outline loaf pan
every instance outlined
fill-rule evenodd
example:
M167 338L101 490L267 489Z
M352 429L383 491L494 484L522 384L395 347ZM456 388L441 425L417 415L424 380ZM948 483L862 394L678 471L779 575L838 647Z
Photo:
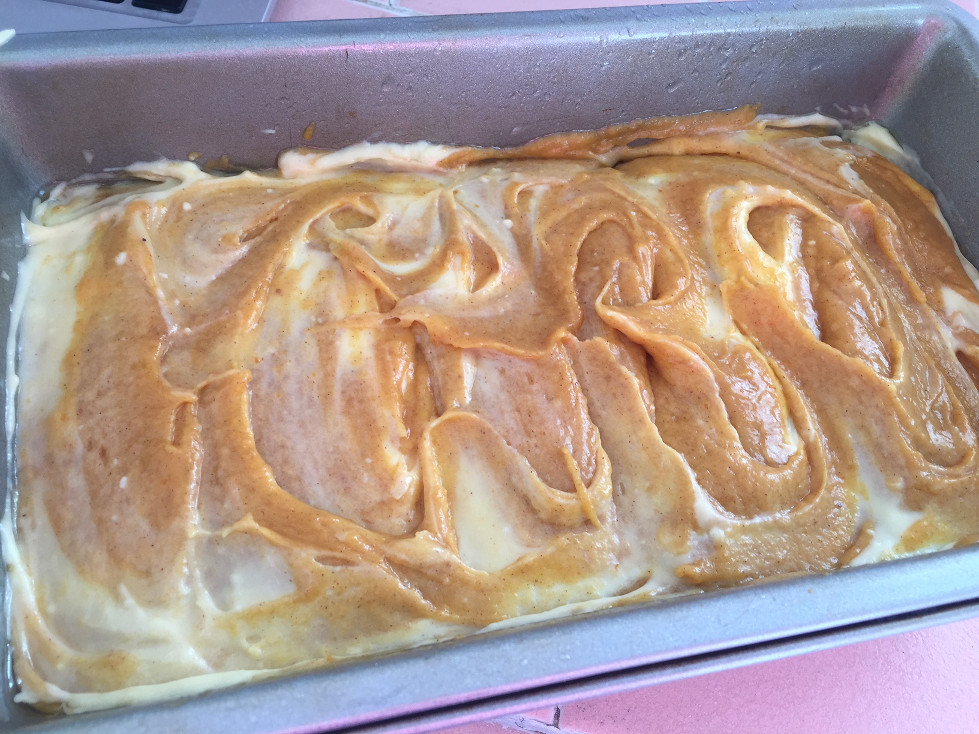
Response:
M816 111L854 121L879 118L916 154L968 259L979 263L979 154L978 24L955 6L933 3L809 3L746 2L573 11L17 36L0 50L0 332L4 334L21 254L20 216L46 183L138 160L196 155L243 166L270 167L281 150L304 143L332 148L367 139L509 146L548 132L590 128L647 116L682 114L758 102L764 112L802 114ZM171 702L68 717L49 717L14 703L9 661L4 665L0 729L104 732L225 730L239 733L284 731L424 731L485 716L628 688L979 614L979 548L965 548L814 576L794 577L529 624ZM8 450L5 462L9 491L17 485Z

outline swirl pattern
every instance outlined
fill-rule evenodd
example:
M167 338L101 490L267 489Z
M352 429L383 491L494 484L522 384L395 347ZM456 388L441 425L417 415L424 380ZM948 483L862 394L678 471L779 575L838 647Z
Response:
M979 532L979 292L929 193L882 157L818 128L783 128L746 110L644 121L600 131L548 137L513 150L366 145L338 153L288 152L276 174L207 175L189 164L163 163L129 169L137 184L70 187L37 208L27 228L32 248L23 270L18 435L19 483L16 532L6 529L5 552L12 564L15 660L24 701L74 710L119 704L133 685L166 697L169 682L198 675L202 688L276 670L455 636L523 615L729 585L783 573L813 572L973 541Z

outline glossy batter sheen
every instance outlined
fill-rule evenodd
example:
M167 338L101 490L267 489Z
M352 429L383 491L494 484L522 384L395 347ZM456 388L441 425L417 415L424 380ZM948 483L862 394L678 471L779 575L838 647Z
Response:
M4 554L11 568L13 643L22 701L79 710L192 692L274 671L464 634L522 615L729 585L776 574L819 571L972 541L979 532L979 292L930 195L884 158L814 127L780 128L746 108L730 113L645 121L602 131L550 137L511 151L365 144L334 153L290 152L273 175L208 176L187 162L133 165L130 181L60 188L25 224L31 246L19 287L18 498L4 525Z

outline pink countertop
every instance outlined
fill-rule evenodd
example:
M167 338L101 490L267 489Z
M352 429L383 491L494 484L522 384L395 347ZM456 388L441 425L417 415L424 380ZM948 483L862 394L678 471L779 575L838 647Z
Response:
M928 629L641 689L636 691L560 705L559 728L552 726L555 713L552 709L444 730L441 734L498 734L508 731L562 734L720 734L748 732L843 734L911 734L921 732L979 732L979 620L970 620Z
M518 731L540 734L674 734L756 732L843 734L915 734L919 732L979 732L979 618L931 628L622 693L570 703L562 706L443 730L440 734L497 734ZM278 21L571 8L644 4L633 0L278 0L270 20ZM955 0L969 12L977 14L977 0Z
M271 21L306 20L377 17L405 15L449 14L512 11L570 9L594 7L631 6L649 4L678 4L682 2L694 2L698 0L660 0L656 2L644 3L637 0L278 0L271 15ZM952 0L958 5L976 15L978 0Z

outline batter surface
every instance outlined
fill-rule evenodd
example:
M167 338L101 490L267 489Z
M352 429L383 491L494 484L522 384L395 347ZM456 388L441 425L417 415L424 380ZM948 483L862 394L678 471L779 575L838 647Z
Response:
M746 110L645 121L595 132L552 136L512 150L366 144L333 153L298 151L283 154L277 173L216 176L177 161L135 165L111 184L69 183L38 206L25 226L30 246L18 287L17 496L3 528L4 556L11 569L13 646L21 701L75 711L191 692L283 669L466 634L500 621L595 599L611 604L796 572L814 572L969 542L979 534L979 303L974 270L961 258L931 195L887 160L818 127L783 128Z

